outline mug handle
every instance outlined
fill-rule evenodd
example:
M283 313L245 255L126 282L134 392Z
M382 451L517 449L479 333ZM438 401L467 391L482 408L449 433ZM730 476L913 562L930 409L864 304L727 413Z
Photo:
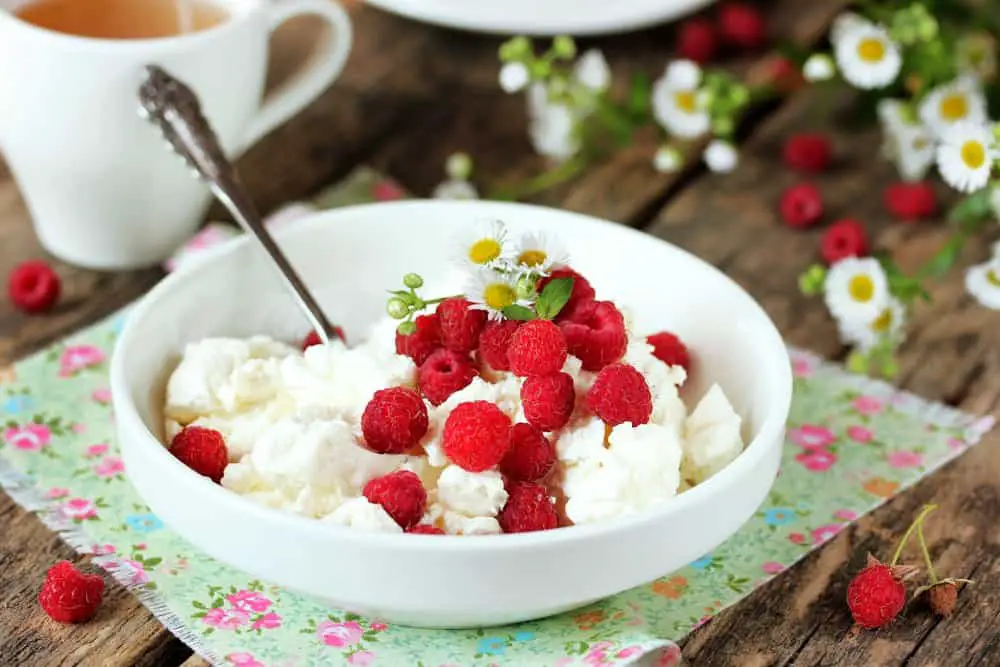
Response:
M352 24L346 11L333 0L279 0L268 4L267 10L271 34L285 22L295 17L305 15L318 17L328 24L331 31L317 47L315 52L306 63L275 91L266 97L256 116L251 120L242 149L248 148L270 132L296 114L321 94L338 77L346 62L352 46Z

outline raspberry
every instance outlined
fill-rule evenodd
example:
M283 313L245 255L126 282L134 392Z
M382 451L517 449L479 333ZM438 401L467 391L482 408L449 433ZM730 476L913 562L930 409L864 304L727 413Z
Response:
M795 65L787 57L779 56L774 56L767 64L767 73L766 77L768 84L778 91L783 92L790 92L798 88L804 84L804 79L799 68Z
M39 604L49 617L60 623L79 623L90 619L101 604L105 585L103 577L81 573L70 561L63 560L58 562L49 569L38 595Z
M689 352L686 346L675 334L665 331L647 336L647 343L653 346L653 355L667 365L684 367L685 371L690 371L691 364Z
M793 186L785 191L780 200L780 212L787 225L796 228L804 228L812 226L820 220L823 212L823 203L819 192L816 187L810 184L803 183Z
M454 351L468 353L476 349L480 333L484 327L487 317L486 311L472 308L470 302L458 297L454 297L446 300L438 305L437 312L439 321L441 341L444 347Z
M737 2L730 2L721 6L718 13L719 31L724 41L735 46L747 49L754 49L763 45L766 40L766 29L763 17L757 8L747 3Z
M575 403L574 379L563 371L552 375L528 377L521 386L520 397L527 422L541 431L555 431L566 425L572 415Z
M892 567L884 564L869 556L868 565L851 580L847 592L847 602L854 620L861 627L871 629L883 627L897 617L905 605L906 599L905 585Z
M394 387L376 391L364 410L362 417L362 430L365 442L368 448L380 454L400 454L414 447L425 434L428 428L428 412L423 400L414 390L403 387Z
M469 385L477 373L470 359L465 355L446 349L438 349L429 356L420 367L418 376L420 389L423 395L434 405L439 405L454 393Z
M228 455L225 441L221 433L213 429L195 426L187 426L174 437L171 443L170 450L175 457L191 469L217 483L221 480L228 462Z
M513 533L549 530L558 527L558 515L546 488L540 484L528 482L510 482L507 489L509 495L506 504L497 516L498 521L504 533Z
M607 424L614 426L627 422L637 426L648 422L652 412L652 396L646 380L638 370L628 364L614 364L604 368L597 376L585 399L586 407Z
M311 330L304 338L301 344L301 348L303 351L315 345L323 344L317 332ZM334 326L334 330L336 335L341 341L346 343L346 339L342 328L338 326Z
M577 308L571 318L560 324L567 344L568 352L581 360L583 369L589 371L598 371L607 365L616 362L624 355L627 345L627 336L623 316L613 303L605 301L590 301L584 303Z
M415 330L412 334L404 335L396 333L395 342L395 347L397 354L410 357L418 367L422 365L433 352L441 347L441 341L439 319L436 313L417 316L414 320Z
M537 286L537 291L541 292L548 283L555 279L564 278L572 278L574 282L570 298L556 317L556 321L561 321L570 318L581 305L594 299L596 295L595 291L585 277L570 268L567 267L553 270L549 276L540 280Z
M558 325L551 321L542 319L536 319L525 323L513 334L508 349L508 359L511 371L522 377L548 375L560 371L567 359L567 343Z
M894 216L904 221L912 221L933 216L937 211L937 202L935 192L927 182L898 182L887 187L884 194L884 203L888 211Z
M435 526L428 524L418 524L409 528L404 532L414 534L439 535L446 535L445 531Z
M509 433L510 446L499 466L500 472L510 479L517 481L535 481L544 477L549 473L556 461L556 451L554 446L538 428L526 423L517 423L512 426Z
M826 262L831 265L847 257L862 257L868 255L868 241L866 232L861 223L853 219L843 219L834 223L826 229L821 241L821 255Z
M480 359L495 371L510 371L510 366L507 354L511 339L521 323L515 320L502 320L498 321L491 321L486 324L480 336L478 350Z
M380 505L404 530L417 524L423 516L426 507L427 495L420 479L416 473L408 470L400 470L371 480L364 485L363 494L371 503Z
M53 307L59 298L61 291L61 281L58 275L47 263L41 260L31 260L19 264L10 274L8 280L8 288L9 296L14 305L26 313L38 313L46 311Z
M784 145L783 154L785 164L792 169L804 172L816 173L823 171L828 167L831 160L831 146L829 141L825 136L817 134L801 134L790 137Z
M481 472L494 467L502 460L510 445L509 433L511 426L510 418L493 403L486 401L476 401L459 404L449 415L444 426L442 440L443 451L450 460L469 472Z
M933 612L939 616L946 618L951 616L957 604L958 592L957 584L952 581L942 581L932 586L928 592L929 604Z
M677 52L680 57L702 64L711 60L715 55L718 49L718 35L715 25L709 20L705 18L694 18L683 23L680 28L677 40Z

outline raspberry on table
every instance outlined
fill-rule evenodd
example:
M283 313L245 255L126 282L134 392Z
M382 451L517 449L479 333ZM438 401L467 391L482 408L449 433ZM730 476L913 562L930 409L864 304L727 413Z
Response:
M310 331L304 338L300 346L303 351L315 345L323 344L318 333L314 331ZM343 342L347 342L342 328L338 326L334 326L335 335Z
M852 219L843 219L834 223L825 230L821 242L820 252L824 260L831 265L847 257L865 257L868 253L868 240L866 231L859 221Z
M887 187L884 194L884 202L887 210L894 216L903 221L910 222L934 216L938 209L936 194L928 182L898 182Z
M415 330L412 334L405 335L397 332L395 336L395 348L397 353L411 358L417 366L421 366L432 353L441 347L441 339L439 321L437 313L418 315L414 320Z
M63 560L58 562L49 569L38 595L38 602L47 615L54 620L61 623L80 623L90 619L96 612L102 602L105 583L101 576L81 573L70 561Z
M821 219L823 212L823 204L821 196L817 188L809 183L803 183L788 188L783 194L780 200L779 209L782 217L787 224L794 228L806 228L814 225Z
M869 564L852 579L847 590L847 601L854 621L863 628L872 629L883 627L896 618L905 606L907 596L905 586L890 566L881 563L870 557Z
M515 320L505 320L487 322L479 338L478 350L479 358L491 368L497 371L509 371L508 350L511 340L521 323Z
M57 302L61 293L61 280L58 275L49 264L42 260L31 260L20 263L8 276L8 294L13 304L21 310L27 313L40 313L51 309Z
M476 370L467 354L463 354L444 348L440 348L431 354L419 368L418 379L420 390L424 397L434 405L440 405L454 393L468 386L477 375Z
M442 535L446 534L444 530L430 524L418 524L406 529L405 532L411 534Z
M598 371L606 366L619 360L625 353L628 341L623 316L614 304L608 301L589 301L579 306L571 318L563 321L560 325L567 344L568 352L581 360L583 369L589 371Z
M442 437L442 447L445 454L453 463L470 472L481 472L495 467L500 463L510 446L509 432L511 428L511 420L496 404L486 401L474 401L459 404L446 419Z
M383 454L400 454L416 446L428 430L428 412L424 401L416 391L403 387L394 387L376 391L364 410L362 417L362 431L366 445L370 450Z
M169 450L177 459L194 471L208 478L217 483L221 481L228 462L228 454L226 445L223 435L217 430L196 426L186 426L173 437Z
M670 332L665 331L647 336L647 343L653 346L653 355L667 365L684 367L685 371L690 372L691 362L689 350L679 337Z
M724 41L735 46L747 49L755 49L764 45L767 39L765 22L763 16L757 7L748 3L740 2L728 2L720 6L718 13L719 31Z
M535 376L527 378L521 387L520 394L522 405L527 422L538 429L547 432L558 430L565 426L571 418L575 405L575 390L573 378L568 373L560 372L545 376Z
M614 364L604 368L597 376L585 398L586 407L611 427L628 422L637 427L648 422L652 413L652 396L646 380L638 370L628 364Z
M515 423L509 431L510 447L499 465L499 471L509 479L516 481L535 481L543 478L551 471L556 461L556 449L550 440L537 428L527 423Z
M469 353L476 349L480 334L487 320L487 314L484 310L472 308L470 302L460 297L454 297L441 302L438 306L436 312L438 316L441 340L444 347L457 352Z
M396 522L399 526L405 530L419 523L423 516L426 508L427 494L418 475L410 470L399 470L371 480L366 483L363 490L364 497L371 503L380 505Z
M706 18L698 17L686 21L680 25L677 41L677 52L680 57L701 64L705 64L717 54L719 41L717 28L713 22Z
M551 321L542 319L537 319L526 322L518 328L511 338L508 350L508 359L511 371L518 376L524 377L549 375L560 371L567 359L567 344L564 336L558 325Z
M804 172L813 173L822 172L829 166L831 159L831 145L828 138L819 134L798 134L789 138L784 145L783 154L786 165L793 169Z
M569 299L554 319L558 322L571 317L573 313L584 303L594 300L596 293L594 289L586 278L574 270L568 267L554 269L549 275L538 282L537 289L539 293L553 280L563 278L573 278L572 292Z
M544 486L538 483L513 481L507 484L508 497L507 502L498 515L497 519L504 533L512 533L529 532L554 529L558 527L558 515L552 499Z

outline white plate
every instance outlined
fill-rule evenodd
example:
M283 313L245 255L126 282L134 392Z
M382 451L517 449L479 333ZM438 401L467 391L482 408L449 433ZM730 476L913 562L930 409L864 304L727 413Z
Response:
M418 21L470 31L504 35L519 34L534 36L550 36L564 34L576 36L621 33L667 22L692 13L712 3L715 0L368 0L369 4Z

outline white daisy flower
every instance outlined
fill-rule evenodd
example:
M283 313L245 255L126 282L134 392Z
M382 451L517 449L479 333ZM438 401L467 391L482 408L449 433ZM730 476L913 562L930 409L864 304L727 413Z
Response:
M993 163L997 156L994 146L994 138L991 132L983 126L972 123L960 123L951 127L944 136L942 142L937 148L936 156L938 168L944 180L950 185L961 192L969 193L980 189L988 183Z
M500 319L504 308L518 303L516 284L516 277L509 274L501 273L486 267L479 267L469 275L464 293L465 297L472 303L473 308L487 311L491 319Z
M518 239L511 254L512 261L520 268L524 268L536 273L546 274L553 269L568 264L569 258L568 252L560 242L550 235L539 232L537 233L527 233Z
M573 76L580 84L594 92L603 92L610 86L611 76L610 68L602 52L597 49L590 49L581 55L575 64Z
M710 170L717 173L728 173L734 170L738 163L738 154L734 146L730 143L722 140L716 139L709 143L703 155L703 159Z
M517 62L510 62L504 64L501 68L499 74L499 83L502 89L508 93L514 93L522 90L526 88L530 81L530 73L527 67L523 63Z
M904 101L893 99L883 99L878 102L877 113L883 133L882 156L893 163L904 180L913 181L922 179L935 160L936 154L936 139L933 133L919 122L909 106Z
M839 323L840 334L842 341L855 346L865 353L882 340L889 339L894 344L900 344L905 338L906 309L898 299L890 298L880 314L866 322Z
M652 94L652 103L654 115L658 123L672 135L683 138L694 138L706 133L710 127L711 120L703 99L699 99L698 87L701 80L701 69L694 62L687 60L678 60L669 64L663 76L654 83Z
M844 28L839 37L833 44L837 65L844 79L857 88L867 90L885 87L893 82L898 75L902 65L902 57L899 49L882 27L862 22L853 24L848 28Z
M449 179L442 182L436 186L432 193L432 198L436 199L451 200L475 200L479 198L478 191L469 181L460 179Z
M846 35L856 29L872 25L869 21L860 15L852 12L846 12L837 16L832 23L829 34L830 42L835 43L841 41Z
M528 90L529 137L535 151L539 154L557 161L565 161L577 153L580 147L580 140L576 130L576 119L571 109L564 104L551 102L544 86L540 84L533 84Z
M882 267L875 258L848 257L833 264L828 271L824 285L824 298L829 311L837 320L842 330L852 331L871 322L881 314L889 301L888 281Z
M1000 310L1000 257L996 256L989 262L973 266L967 270L965 278L965 285L968 292L984 307L995 310Z
M671 146L661 146L654 155L653 160L653 165L655 170L660 173L672 173L678 171L683 164L683 156L679 150Z
M825 54L812 54L806 61L803 66L802 71L803 77L810 82L820 82L827 81L833 78L836 72L835 64L831 58Z
M461 234L454 252L456 262L463 268L475 268L488 266L503 258L507 236L506 226L500 220L495 220L488 223L476 225Z
M955 80L932 89L921 102L918 112L921 122L941 137L950 126L963 121L982 124L987 123L987 104L979 83L972 76L962 76Z

